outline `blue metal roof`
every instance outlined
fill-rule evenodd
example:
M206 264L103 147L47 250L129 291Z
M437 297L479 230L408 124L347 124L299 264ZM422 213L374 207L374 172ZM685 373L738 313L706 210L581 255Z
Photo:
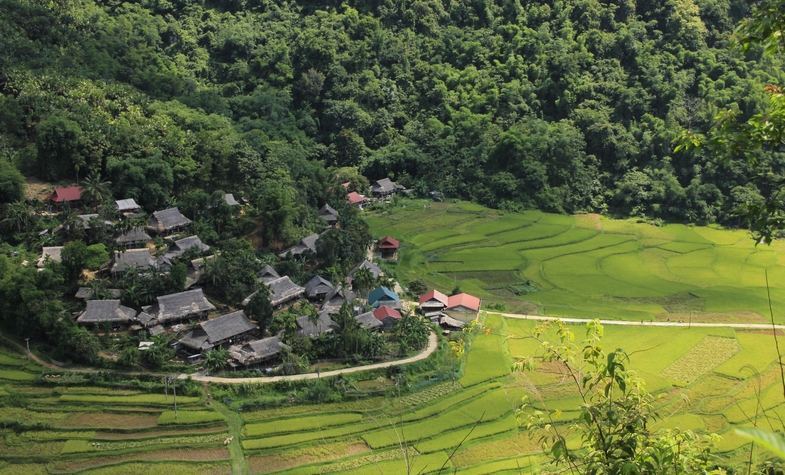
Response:
M376 304L379 300L386 300L399 301L398 295L393 291L386 287L380 286L371 291L368 296L368 304L372 306Z

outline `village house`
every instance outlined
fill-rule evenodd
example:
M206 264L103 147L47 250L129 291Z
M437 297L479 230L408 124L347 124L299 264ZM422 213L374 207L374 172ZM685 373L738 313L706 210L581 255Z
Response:
M232 193L225 193L223 197L224 203L228 206L232 207L236 206L240 206L240 203L237 201Z
M167 258L157 258L153 256L148 248L139 248L137 249L129 249L122 251L115 251L114 256L114 263L111 269L111 273L115 275L130 270L142 271L165 270L171 265Z
M373 314L376 319L383 323L384 327L389 328L393 326L402 318L400 312L396 309L386 305L381 305L373 310Z
M371 191L374 196L378 198L383 198L395 194L401 187L387 177L382 179L378 180L371 184Z
M319 210L318 214L321 219L328 225L333 226L337 224L339 217L338 212L328 204L324 204Z
M467 313L475 313L479 312L480 306L480 299L469 294L464 293L460 293L449 297L448 298L448 303L444 310L448 312Z
M116 210L121 214L125 216L133 215L141 211L141 206L132 198L126 198L128 199L115 200L115 206Z
M288 276L283 276L265 283L270 292L270 302L273 307L280 307L287 303L300 298L305 294L305 289L291 281ZM244 306L248 305L253 297L258 291L253 293L243 300L242 305Z
M183 215L177 207L174 207L163 210L155 211L149 219L148 229L160 234L170 233L182 229L191 224L191 220Z
M316 254L317 250L316 246L320 235L316 233L313 233L301 239L299 243L286 250L279 254L279 257L283 258L288 257L297 257L310 254Z
M436 290L432 290L419 297L419 306L421 313L427 317L429 317L440 314L448 305L448 296Z
M461 330L465 327L466 323L460 320L458 320L447 315L442 315L438 317L437 322L443 330L452 331L457 331Z
M335 289L324 298L322 305L321 310L329 313L334 314L339 312L344 303L351 303L355 300L355 296L353 292L344 288Z
M315 338L321 335L332 332L336 325L335 323L326 312L319 312L318 317L315 321L309 316L301 316L296 319L296 323L298 327L297 334L311 338Z
M374 308L381 306L387 306L393 308L400 308L400 300L398 296L395 292L384 286L380 286L372 290L369 294L367 300L368 305Z
M334 285L329 281L315 274L305 285L305 293L307 298L311 300L322 301L330 294L332 294L335 290Z
M77 218L81 223L83 229L88 230L92 228L95 223L101 223L107 226L112 226L114 223L108 220L101 220L99 214L95 213L90 214L86 214L78 215Z
M259 273L258 276L260 281L266 284L276 279L280 278L280 276L276 270L270 265L265 265Z
M231 358L230 365L234 367L239 366L250 366L268 362L277 358L285 350L290 348L282 342L279 336L272 336L266 338L250 341L243 344L234 345L229 348L229 354Z
M347 278L347 283L353 286L353 280L358 271L365 270L369 272L373 279L377 279L385 274L377 264L367 260L365 260L352 270Z
M77 291L74 296L74 298L82 300L92 300L96 292L93 288L89 287L79 287ZM113 299L117 299L121 297L122 291L119 289L110 288L102 291L101 294L105 294Z
M203 254L207 252L211 249L209 245L204 244L198 236L194 235L173 241L174 242L171 250L165 254L165 257L169 259L174 259L193 249L197 250L199 254Z
M142 227L135 227L123 233L115 239L115 243L119 246L124 247L128 247L144 245L152 239L145 231Z
M53 192L51 196L51 201L58 204L79 202L81 200L82 190L81 186L69 186L65 187L55 187Z
M376 317L373 311L369 311L367 312L361 313L355 316L355 319L358 323L360 327L366 330L376 330L382 328L384 325L382 321Z
M367 197L357 192L354 191L347 194L347 200L351 206L356 206L361 208L369 201Z
M193 329L184 335L178 342L183 347L188 351L197 353L201 353L217 347L235 343L235 340L242 338L257 330L257 325L249 320L243 311L239 310L207 321L201 322Z
M382 259L395 259L398 251L400 247L400 242L396 239L390 236L385 236L380 239L377 243L377 248L381 255Z
M157 303L152 306L141 309L152 316L159 324L167 324L180 321L201 318L205 317L209 311L215 310L215 306L206 298L201 288L175 293L157 297Z
M37 262L37 268L44 268L47 262L60 263L63 246L51 246L42 248L42 253Z
M119 300L88 300L86 303L86 308L84 312L77 317L77 323L85 325L92 325L98 327L106 325L110 325L114 328L130 325L135 320L137 313L134 309L121 305Z

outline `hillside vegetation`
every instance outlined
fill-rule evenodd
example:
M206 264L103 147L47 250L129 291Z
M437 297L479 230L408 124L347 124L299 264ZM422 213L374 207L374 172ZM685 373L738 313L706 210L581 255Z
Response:
M729 41L735 24L748 14L748 3L740 0L670 0L658 2L563 0L551 2L406 0L293 2L268 0L187 2L66 0L54 2L10 0L0 3L3 50L0 61L0 153L26 172L45 179L69 180L95 173L112 182L115 195L138 198L149 210L192 189L249 188L284 224L272 238L287 240L307 218L306 206L324 200L324 166L356 166L373 179L388 175L419 191L437 189L499 208L539 207L551 211L612 211L699 222L734 222L732 212L740 203L757 202L771 191L767 179L748 185L748 178L762 170L782 174L777 153L761 153L756 164L715 161L704 149L673 155L673 141L684 128L705 132L718 109L735 109L742 120L764 107L764 83L781 83L781 73L754 48L744 53Z
M402 201L400 206L373 213L368 220L375 235L391 234L402 240L402 258L395 268L402 283L419 279L448 293L455 286L483 297L485 306L499 304L509 311L540 312L548 315L637 320L665 319L684 321L766 322L769 316L764 272L768 269L776 318L783 322L782 311L785 306L785 270L781 243L776 242L771 246L755 246L747 232L676 224L659 226L627 220L616 220L588 214L571 216L530 211L521 213L495 211L469 203L432 203L424 201Z

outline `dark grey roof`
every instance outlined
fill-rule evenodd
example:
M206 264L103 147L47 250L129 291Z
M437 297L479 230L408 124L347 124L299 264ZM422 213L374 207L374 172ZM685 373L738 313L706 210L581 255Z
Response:
M78 299L88 300L92 298L94 293L93 288L89 287L79 287L74 297ZM122 291L119 289L106 289L106 293L110 296L114 298L119 298Z
M359 270L363 269L367 269L371 274L375 278L377 278L383 274L381 268L376 264L367 260L365 260L353 270L349 275L353 277Z
M299 297L303 295L305 291L305 289L292 282L288 276L284 276L266 283L266 284L270 291L270 298L272 305L276 306L285 302Z
M188 318L207 311L214 310L215 306L207 300L201 288L181 292L157 297L157 311L155 315L159 322L163 323L172 320L178 320Z
M147 248L141 248L137 249L129 249L125 251L119 251L115 252L114 263L110 272L122 272L131 269L138 269L142 270L147 269L155 269L158 265L158 260L152 256Z
M340 289L336 289L327 295L322 305L322 309L331 313L337 313L345 302L351 302L355 300L355 295L352 291L342 288Z
M234 345L229 348L230 356L241 365L249 365L269 359L281 353L285 349L289 347L281 341L279 336L274 336L248 342L242 345Z
M177 341L181 345L197 351L205 351L211 349L214 345L210 344L208 337L200 326L189 331Z
M309 298L313 298L317 296L322 294L326 295L332 293L335 289L334 285L329 281L317 275L309 280L305 285L305 290L306 294Z
M383 323L374 316L372 310L355 316L356 320L363 329L370 330L375 329L383 326Z
M117 210L121 212L140 210L138 209L142 208L137 204L133 198L129 198L127 199L115 200Z
M335 322L330 317L327 312L320 312L316 321L316 322L311 321L310 316L301 316L296 319L297 326L299 327L297 333L304 336L315 337L325 333L332 332Z
M46 261L49 260L52 262L59 263L61 262L61 253L64 246L52 246L48 247L42 247L42 254L37 263L37 267L44 267Z
M269 265L265 265L259 273L259 278L265 283L279 278L280 276L274 268Z
M239 310L199 324L208 337L209 343L216 344L227 339L257 329L256 325L248 319L243 311Z
M102 323L107 322L126 323L131 321L135 318L137 313L134 309L120 305L120 300L88 300L85 311L77 318L77 322L82 323Z
M304 254L308 252L316 253L316 244L320 236L319 234L313 233L301 239L298 244L288 249L280 254L280 257L293 256L299 256Z
M158 321L151 315L145 311L143 310L137 315L137 319L142 325L146 327L150 325L150 324L154 324Z
M195 235L193 235L174 241L174 249L171 251L165 254L167 258L172 259L180 256L191 249L197 249L202 253L208 252L210 250L210 246L203 243L199 237Z
M190 224L191 220L184 216L177 207L167 209L154 212L150 219L149 227L159 232L167 231Z
M156 336L164 333L165 331L164 327L160 324L156 324L148 329L149 334L152 336Z
M397 189L397 185L388 178L384 178L374 182L371 187L374 193L389 193L394 191Z
M95 220L100 220L100 214L94 213L92 214L88 214L78 215L77 217L82 223L84 229L91 229L91 223ZM110 221L104 219L103 224L108 225L114 224Z
M196 248L203 252L206 252L210 250L210 246L203 243L199 237L194 235L174 241L176 247L180 250L184 252L189 250L193 248Z
M443 327L457 329L462 329L466 324L465 322L455 319L447 315L443 315L439 317L439 324Z
M324 204L319 210L319 216L325 221L329 223L333 223L337 221L339 216L338 212L328 204Z
M122 245L133 243L138 243L150 241L152 238L146 233L144 229L140 227L136 227L122 234L115 239L115 243Z
M223 198L226 205L231 206L239 206L240 204L235 198L232 193L226 193Z

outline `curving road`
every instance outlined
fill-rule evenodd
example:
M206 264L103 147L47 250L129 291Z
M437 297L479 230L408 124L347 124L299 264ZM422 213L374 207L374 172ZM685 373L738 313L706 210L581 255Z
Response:
M680 322L646 321L606 320L599 319L599 322L604 325L632 326L651 327L681 327L688 328L692 327L713 328L724 328L747 329L760 330L785 329L785 325L773 325L769 323L733 323L711 322ZM538 315L505 313L503 312L481 311L486 314L497 314L507 318L526 320L543 321L555 321L559 320L568 323L574 323L581 324L590 322L596 319L564 317L553 317Z
M264 384L289 381L301 381L361 372L398 366L409 364L426 359L438 348L438 339L436 333L431 332L428 340L428 344L423 351L413 356L397 360L352 367L316 373L309 373L281 376L257 377L246 377L234 378L211 376L199 374L192 375L186 374L182 374L178 375L178 379L190 379L201 382L225 384Z

